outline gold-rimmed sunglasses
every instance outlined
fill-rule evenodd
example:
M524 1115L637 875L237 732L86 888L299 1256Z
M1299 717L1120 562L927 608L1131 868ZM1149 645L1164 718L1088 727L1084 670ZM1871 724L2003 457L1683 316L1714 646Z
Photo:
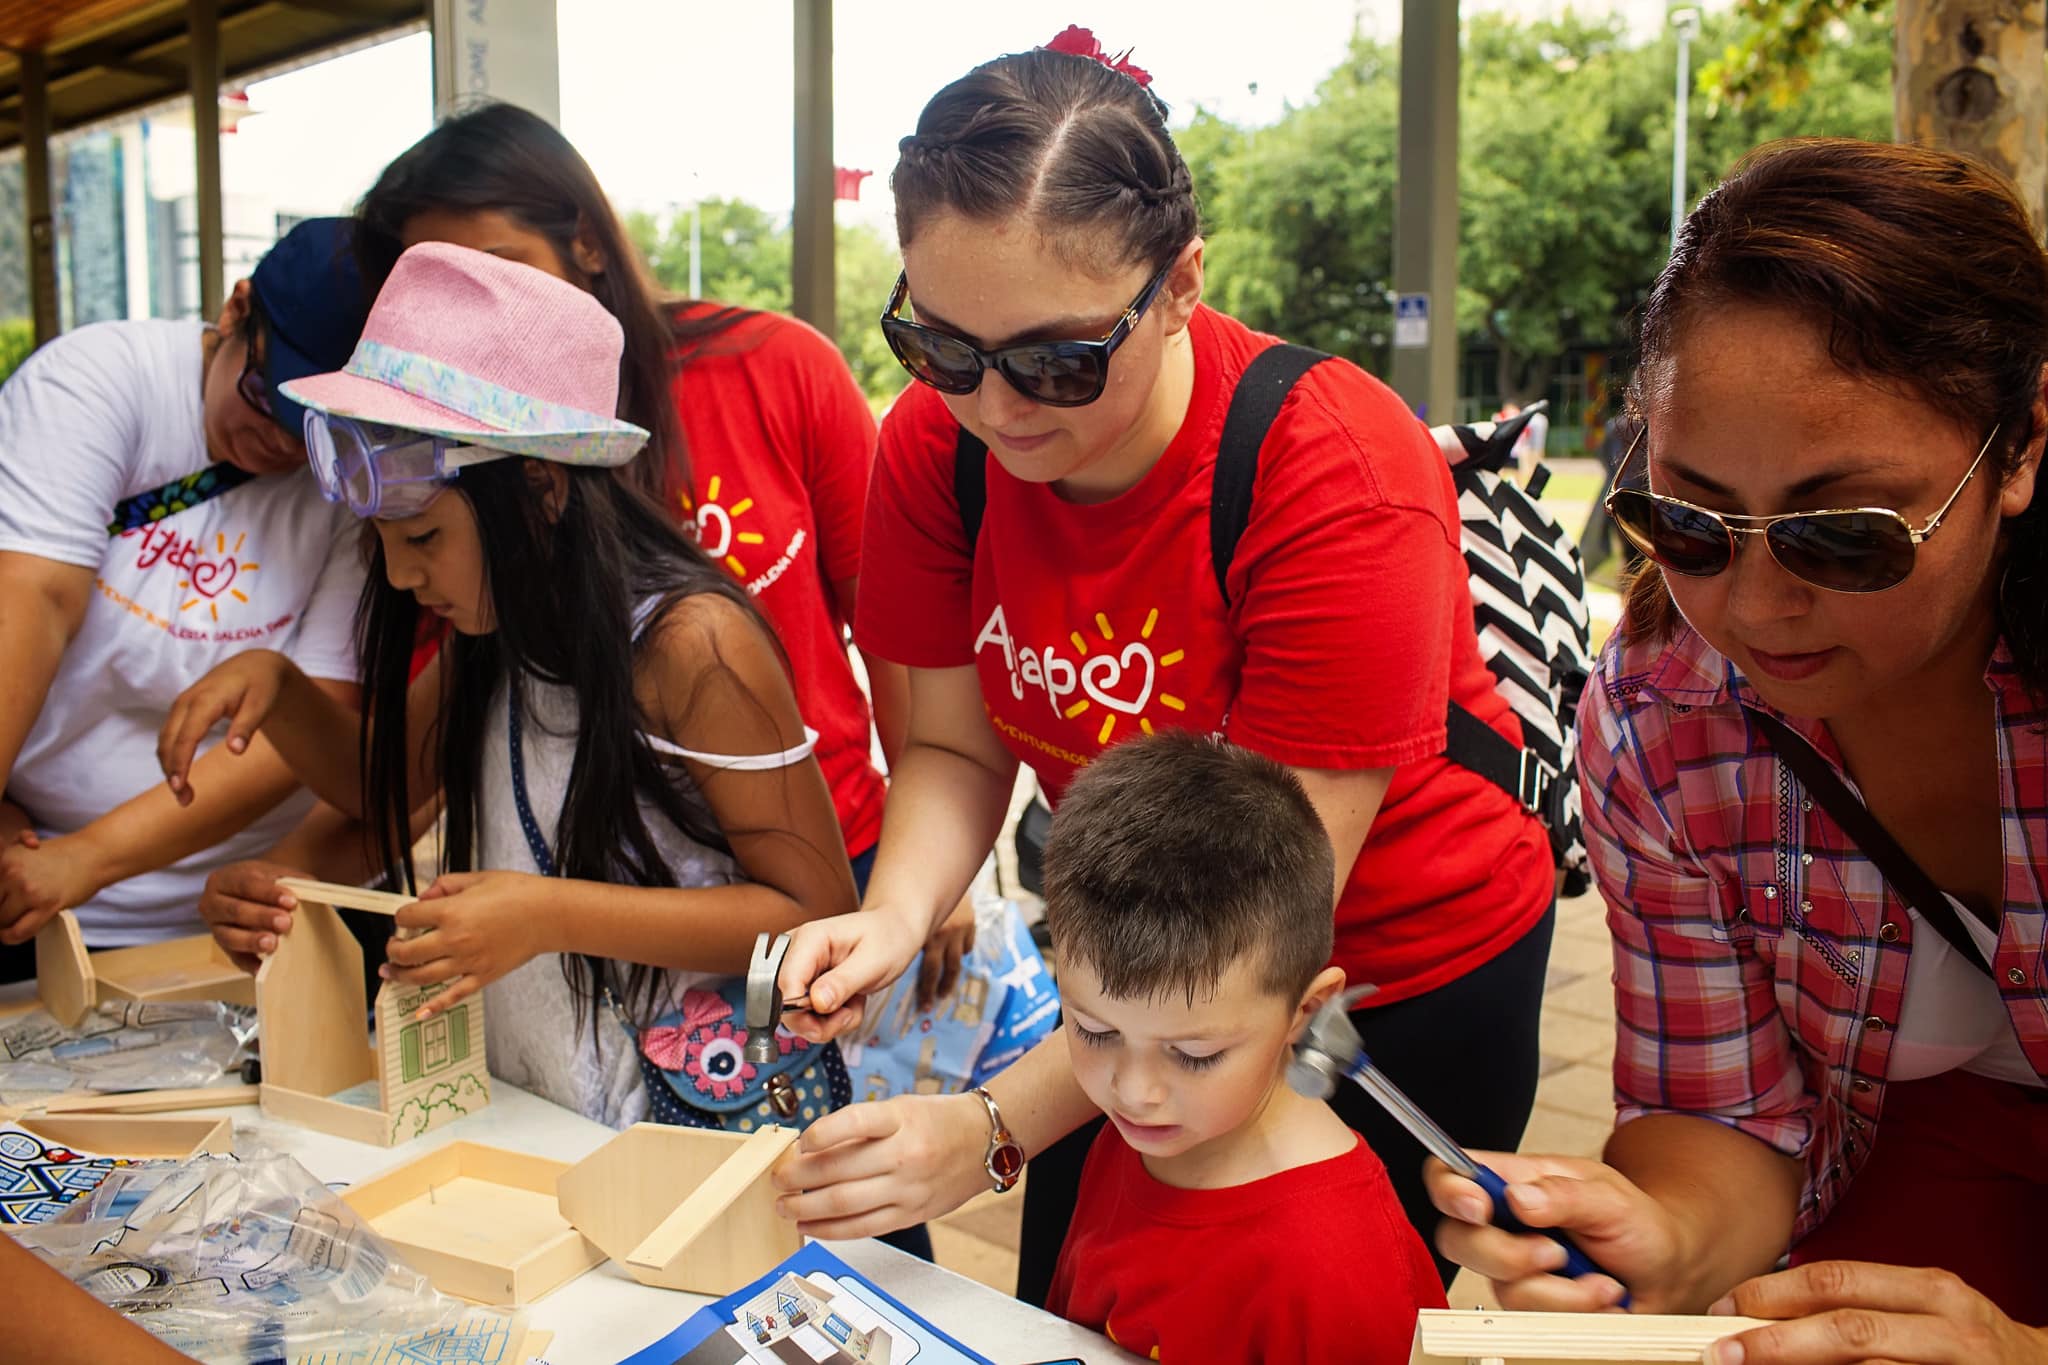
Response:
M1870 594L1894 587L1911 575L1917 547L1936 532L1982 463L1999 431L1995 425L1959 484L1925 525L1915 530L1901 513L1887 508L1842 508L1759 516L1720 513L1640 487L1621 487L1621 479L1648 431L1640 429L1619 467L1603 503L1616 525L1636 548L1667 571L1690 577L1712 577L1732 564L1739 535L1761 535L1775 562L1797 578L1827 591Z

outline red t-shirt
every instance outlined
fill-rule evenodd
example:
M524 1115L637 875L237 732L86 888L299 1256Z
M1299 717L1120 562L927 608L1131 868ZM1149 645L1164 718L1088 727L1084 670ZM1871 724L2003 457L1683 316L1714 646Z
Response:
M1195 1362L1314 1362L1318 1365L1399 1365L1410 1358L1419 1308L1446 1306L1435 1265L1404 1215L1382 1164L1361 1138L1348 1153L1242 1185L1200 1191L1169 1186L1154 1178L1112 1125L1106 1125L1090 1149L1048 1300L1049 1311L1108 1336L1128 1351L1173 1365Z
M672 382L691 474L692 496L673 509L679 517L694 516L703 550L742 583L776 630L788 657L796 699L805 722L820 733L815 753L831 790L849 855L865 852L878 840L886 785L871 756L871 708L855 679L847 653L845 621L831 585L861 575L861 522L877 434L873 416L836 347L800 320L755 312L691 353ZM681 316L701 318L720 306L698 303Z
M1377 1004L1413 996L1462 975L1497 954L1538 920L1553 897L1554 871L1542 826L1495 785L1441 758L1450 696L1519 743L1519 726L1479 657L1449 466L1428 433L1390 390L1346 361L1325 361L1294 386L1263 446L1250 518L1231 565L1227 608L1214 580L1209 535L1212 472L1225 413L1239 375L1271 339L1205 307L1191 321L1196 377L1186 419L1159 461L1133 489L1103 504L1075 505L988 462L986 510L978 545L967 548L952 482L957 427L936 390L914 385L886 416L869 501L858 637L867 650L914 667L977 665L990 720L1006 745L1034 770L1054 804L1077 770L1110 743L1160 725L1212 732L1283 763L1309 769L1397 770L1337 908L1335 961L1356 981L1378 984Z

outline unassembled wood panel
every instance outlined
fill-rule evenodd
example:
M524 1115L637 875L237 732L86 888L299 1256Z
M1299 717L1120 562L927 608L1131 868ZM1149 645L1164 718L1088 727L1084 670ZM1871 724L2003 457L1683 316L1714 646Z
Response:
M1422 1310L1410 1365L1473 1365L1476 1361L1505 1365L1588 1365L1608 1363L1698 1362L1709 1344L1725 1336L1763 1325L1759 1320L1736 1317Z

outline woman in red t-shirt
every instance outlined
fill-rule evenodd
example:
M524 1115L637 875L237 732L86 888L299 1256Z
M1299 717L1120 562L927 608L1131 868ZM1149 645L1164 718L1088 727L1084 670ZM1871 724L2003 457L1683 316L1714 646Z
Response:
M1219 588L1209 539L1212 475L1225 412L1241 373L1272 339L1202 305L1203 249L1190 175L1141 76L1083 56L1044 49L994 60L938 93L904 142L892 183L906 268L882 324L916 384L886 416L867 513L860 646L909 667L909 732L865 909L800 933L782 979L828 1016L805 1022L820 1037L851 1027L861 995L898 975L981 862L1003 821L1021 759L1056 803L1073 773L1108 745L1164 725L1212 732L1292 766L1308 789L1338 852L1336 962L1379 990L1357 1021L1377 1061L1461 1140L1514 1149L1534 1098L1539 1008L1555 883L1545 830L1498 787L1442 758L1453 699L1519 743L1519 730L1478 655L1451 476L1429 434L1393 393L1347 361L1324 361L1298 382L1264 440L1249 520ZM806 1157L789 1168L790 1210L820 1236L854 1235L942 1209L975 1190L991 1116L974 1095L850 1110L810 1130ZM1042 1295L1074 1186L1052 1143L1089 1115L1055 1038L992 1088L1032 1160L1020 1294ZM1363 1095L1348 1087L1337 1108L1385 1158L1424 1237L1436 1219L1420 1186L1421 1150ZM985 486L986 510L972 536L959 487ZM991 452L986 461L955 466L963 428Z

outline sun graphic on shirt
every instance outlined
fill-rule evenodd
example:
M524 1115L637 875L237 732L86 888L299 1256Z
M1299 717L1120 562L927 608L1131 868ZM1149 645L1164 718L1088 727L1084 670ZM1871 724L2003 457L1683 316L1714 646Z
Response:
M1083 694L1064 709L1065 718L1075 719L1095 708L1103 712L1096 738L1098 745L1109 745L1120 719L1133 720L1147 736L1155 732L1147 712L1152 702L1173 712L1186 712L1186 701L1161 689L1160 671L1183 662L1186 653L1179 649L1158 655L1150 642L1159 622L1159 609L1151 607L1136 637L1118 646L1115 628L1106 613L1096 612L1093 625L1099 638L1093 645L1080 629L1070 632L1069 638L1080 657L1079 684Z
M722 477L714 474L707 484L704 501L698 505L686 491L680 497L682 508L694 515L699 544L709 558L723 563L736 577L744 579L748 572L735 552L736 545L757 546L766 542L762 533L737 529L738 520L754 507L754 499L742 497L729 508L720 503Z
M235 585L244 576L257 572L261 566L255 562L243 562L238 558L246 540L246 533L239 534L230 548L223 532L215 535L215 558L195 557L187 568L187 576L179 580L179 587L193 594L178 607L181 613L203 605L214 622L220 621L219 599L224 596L232 597L235 601L246 604L251 599Z

